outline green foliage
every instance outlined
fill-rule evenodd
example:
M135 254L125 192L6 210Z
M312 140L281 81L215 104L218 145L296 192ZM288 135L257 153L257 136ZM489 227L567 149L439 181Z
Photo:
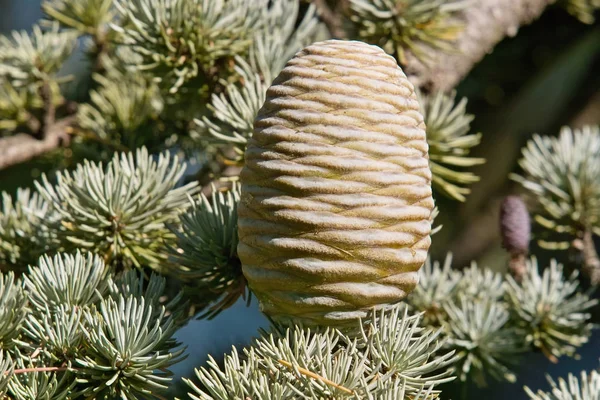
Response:
M517 378L506 365L517 364L517 355L525 350L521 336L509 323L509 312L503 304L492 298L486 298L476 301L466 296L459 296L458 301L445 303L445 310L449 320L445 326L448 331L448 342L447 347L455 350L459 358L456 368L460 379L466 381L470 375L478 385L485 385L485 375L490 374L494 379L514 382Z
M113 299L117 300L121 297L126 298L130 297L145 301L149 305L153 307L155 318L158 318L163 306L166 312L165 315L171 315L176 322L181 322L180 319L182 315L183 308L186 304L183 300L183 291L171 296L167 289L167 279L164 277L153 272L148 279L145 277L143 271L133 270L129 270L112 279L110 286L110 292Z
M18 189L15 200L7 192L2 192L2 208L0 212L0 264L16 270L23 270L30 264L34 264L42 253L55 247L55 242L52 236L52 232L48 230L46 224L54 218L49 206L39 194L28 189Z
M444 340L439 338L441 332L419 327L420 315L410 316L405 307L401 306L385 311L373 312L371 316L362 327L361 334L358 340L359 346L368 356L380 379L385 379L385 375L393 375L392 382L386 382L385 391L389 390L390 385L395 379L402 383L407 393L416 395L421 388L429 388L454 379L451 375L453 371L445 368L455 363L454 351L443 351ZM434 390L430 393L434 396L439 395L439 390Z
M15 398L21 400L38 400L42 399L57 400L67 400L71 398L69 394L76 384L73 380L69 380L67 375L63 372L54 373L54 372L47 373L43 372L33 372L29 373L24 373L14 374L9 383L9 392ZM36 368L35 364L26 364L22 360L17 364L21 368Z
M235 68L243 84L237 83L230 84L226 87L225 92L218 95L213 94L209 107L211 114L195 121L199 128L199 133L191 136L197 140L204 140L222 145L233 145L236 153L235 161L241 162L248 139L252 136L254 120L265 99L267 90L271 82L270 73L264 78L257 72L252 71L251 67L242 59L238 59L238 64Z
M455 103L455 92L450 95L439 92L430 96L419 95L420 102L426 125L427 140L429 147L430 166L433 174L433 187L449 197L463 202L471 190L465 186L478 181L479 177L470 172L461 171L462 168L475 166L483 163L485 159L468 157L471 148L479 144L481 140L481 133L469 134L470 124L474 117L466 112L467 98L462 98L459 103Z
M459 275L460 279L457 285L457 293L468 298L476 300L488 299L497 300L501 299L505 292L505 287L503 278L501 274L491 271L490 269L478 267L476 263L472 261L471 266L460 271Z
M564 127L557 138L534 135L522 152L523 158L518 162L523 170L523 175L512 175L512 179L520 183L532 196L539 207L534 212L534 220L543 227L559 234L567 234L570 240L555 244L542 240L539 244L548 247L558 247L566 248L580 230L590 229L596 234L600 234L600 182L597 178L600 174L600 127L587 126L581 129L572 129Z
M65 61L71 54L75 47L76 41L76 35L68 32L60 32L57 24L53 24L45 31L39 26L34 26L31 33L13 31L11 36L0 35L0 133L11 133L22 126L31 132L38 129L39 122L38 118L39 110L45 105L41 91L43 87L48 90L47 101L55 105L61 104L64 100L60 93L60 84L64 83L68 78L58 78L57 74Z
M366 395L365 399L371 400L375 400L379 399L384 400L400 400L404 399L421 400L433 399L438 398L438 394L433 393L433 387L419 389L417 393L409 394L405 384L401 380L397 380L387 386L378 382L377 387L374 391L378 397L373 396L370 393Z
M89 397L111 399L115 398L130 399L144 399L148 395L167 388L166 384L170 379L170 374L166 368L182 359L183 349L172 351L178 344L171 337L175 331L176 326L172 317L164 317L164 307L155 319L152 305L146 304L144 300L139 300L133 297L127 298L120 297L118 300L108 299L102 301L98 310L86 310L83 317L89 328L83 331L88 347L86 353L77 359L77 364L84 369L87 386L84 395Z
M10 132L15 130L19 126L27 122L29 116L27 109L41 106L39 104L33 104L37 96L32 95L26 88L16 88L7 80L0 77L0 135L4 132Z
M267 89L291 57L298 51L315 40L319 26L314 7L310 7L300 22L296 25L299 12L299 5L297 1L286 0L273 3L267 22L267 28L256 34L253 42L249 49L249 54L247 58L236 57L235 73L240 77L239 81L228 84L225 88L224 93L212 95L209 107L211 114L195 121L202 135L208 136L210 141L223 145L234 145L240 162L248 139L252 135L254 120L265 99Z
M144 147L136 151L135 157L130 153L116 154L106 166L86 161L72 172L57 172L57 185L52 185L44 174L41 183L35 182L39 192L61 216L60 235L64 249L81 248L100 254L111 263L126 266L147 266L160 270L167 257L165 242L173 242L174 236L165 225L176 222L178 214L188 203L187 196L196 193L198 183L194 182L181 187L175 187L185 171L185 165L180 165L178 157L163 152L156 161Z
M82 105L78 111L78 125L84 132L94 135L95 139L119 148L124 147L131 151L143 145L150 148L162 148L167 134L161 131L161 125L158 119L164 107L164 101L156 84L146 77L140 74L126 73L111 67L105 75L95 74L94 78L99 86L90 92L90 102Z
M22 129L34 133L47 111L47 88L59 120L73 112L62 97L60 71L82 35L92 37L96 62L88 101L78 105L77 121L68 128L77 138L62 155L108 160L106 164L89 161L57 174L56 184L44 175L35 192L21 188L14 197L3 192L0 213L0 357L0 399L161 399L172 378L168 368L185 357L172 335L187 320L188 304L202 308L202 316L212 317L248 293L237 254L237 216L239 188L198 196L198 183L180 184L188 170L172 152L201 151L197 158L219 156L238 165L269 86L291 56L307 44L325 38L314 6L294 0L42 0L43 11L49 19L31 30L0 37L0 135ZM591 334L588 309L598 302L580 291L575 275L567 279L556 262L540 273L534 258L522 283L476 266L453 271L450 257L442 264L428 260L420 272L420 284L403 305L374 313L350 330L273 327L240 353L236 349L225 357L223 368L211 357L208 367L196 370L200 385L188 381L191 399L290 399L294 398L434 399L440 396L439 384L450 381L453 366L460 381L515 380L510 368L525 349L540 349L550 358L574 354ZM564 128L558 138L535 136L523 153L523 176L513 176L535 197L538 224L571 239L583 230L599 233L600 128L586 127L578 131ZM430 53L451 52L461 28L460 19L468 0L350 0L348 8L353 37L377 44L404 63L412 56L427 64ZM456 102L455 93L438 93L420 97L427 130L434 191L463 202L478 177L467 169L484 161L469 155L482 136L469 133L473 116L466 112L466 98ZM597 399L600 380L595 372L552 383L552 393L527 391L531 399ZM598 0L560 0L561 4L582 21L591 24Z
M542 272L538 271L537 260L532 256L531 261L527 263L528 271L520 285L511 277L507 277L507 297L515 322L525 333L527 341L551 358L557 358L563 355L574 356L578 347L587 342L593 326L589 321L590 314L585 312L598 303L598 299L590 299L589 295L578 291L579 283L575 273L568 279L563 278L563 267L553 259L548 269Z
M24 278L24 285L30 294L29 298L35 311L42 311L48 308L53 309L61 305L72 307L79 307L91 305L97 303L108 290L109 281L108 270L103 260L97 255L90 253L84 255L77 251L76 255L58 254L51 258L47 255L40 257L37 267L30 267L29 272Z
M49 30L44 31L38 26L34 26L32 33L13 31L12 37L0 36L0 77L8 78L15 87L24 86L52 80L65 61L71 54L75 46L76 35L71 32L60 32L56 23Z
M451 269L452 255L449 253L446 257L442 266L438 261L433 261L428 257L425 264L419 271L419 284L409 296L407 300L410 307L423 313L423 323L428 326L440 326L446 316L443 305L456 294L457 284L461 279L461 275Z
M407 396L416 398L435 399L440 392L430 388L452 379L447 368L452 361L452 353L432 355L439 350L438 333L420 328L418 315L410 316L397 307L386 312L373 313L368 320L360 324L360 333L356 336L350 336L339 331L328 329L314 331L297 326L280 331L266 332L240 355L235 348L225 358L223 371L211 357L208 367L196 370L196 374L202 386L196 386L193 382L186 380L193 391L190 398L203 400L240 398L279 399L306 398L334 398L403 399Z
M593 24L595 21L594 12L600 8L600 0L559 0L558 3L563 7L571 14L582 22L588 24Z
M74 29L80 34L84 35L87 34L98 36L104 34L108 24L114 19L114 13L113 0L44 0L42 4L42 8L46 15L66 27Z
M73 360L83 346L82 319L82 307L60 304L50 308L45 308L43 312L39 309L34 313L30 314L23 331L27 334L29 340L21 343L23 347L29 347L29 343L43 343L43 353L47 358L53 362L60 362L64 360ZM32 351L37 350L33 348L28 349Z
M115 3L117 8L127 23L122 27L115 27L122 35L122 42L143 57L143 62L136 67L143 70L153 70L157 77L174 93L184 84L192 79L210 74L210 70L218 63L221 67L230 59L245 52L251 44L254 33L263 27L268 7L268 0L165 0L120 0Z
M443 225L434 225L435 220L439 215L439 208L435 207L432 211L430 218L431 223L432 227L431 232L431 236L432 236L439 232L443 227Z
M428 61L427 50L436 49L448 52L454 51L451 44L462 30L462 26L452 19L453 15L465 7L469 3L463 0L350 0L350 18L356 31L356 36L362 40L379 46L389 53L395 55L403 65L406 61L406 53L410 52L423 61Z
M14 273L10 272L0 276L0 348L7 350L14 350L15 342L19 337L21 329L29 311L26 295L22 287L20 280L15 277Z
M424 311L436 317L436 323L440 325L447 339L446 348L454 350L459 358L456 364L458 376L461 381L472 380L479 385L485 385L488 374L495 379L513 381L514 376L507 366L514 364L516 355L523 351L522 339L509 322L509 315L506 305L500 300L504 291L502 278L499 274L480 268L473 262L469 268L461 270L450 270L450 257L447 257L442 269L438 263L433 263L431 269L423 271L420 276L429 275L420 293L431 293L428 297L422 298L415 304L410 296L407 300L417 311ZM436 282L433 277L439 278ZM440 291L439 295L433 292ZM442 293L446 294L443 298Z
M246 282L241 270L241 263L237 255L238 233L237 205L240 198L239 185L234 185L232 189L224 193L213 190L211 202L202 194L192 201L192 207L185 213L180 216L180 229L173 232L177 235L177 246L173 251L173 255L176 261L173 265L173 274L188 284L191 293L195 301L205 305L213 303L205 316L213 317L223 309L233 305L246 290Z
M178 296L165 306L161 304L165 286L164 278L152 276L148 282L134 270L116 278L99 256L89 253L72 255L60 253L54 257L42 256L37 266L24 275L24 284L15 280L12 273L0 276L0 327L0 344L14 354L14 368L10 359L0 359L0 371L7 372L8 382L0 380L0 391L6 388L11 398L32 399L122 398L127 399L156 398L170 380L169 366L183 358L183 351L171 337L178 325L176 319L179 314Z
M581 372L581 380L577 379L573 374L569 374L567 381L563 378L559 378L557 382L548 376L548 380L551 386L551 392L544 392L540 390L536 393L526 386L525 391L532 400L598 400L600 397L600 374L596 371L592 371L591 373Z
M4 398L7 391L8 384L12 378L14 369L14 364L11 358L0 349L0 398Z
M574 355L577 348L586 342L591 333L592 324L588 322L590 315L584 312L598 302L581 292L575 276L565 280L561 267L554 261L542 276L537 270L537 263L535 259L528 263L528 274L520 285L510 276L505 277L486 269L478 268L475 263L462 270L451 270L451 257L447 256L443 265L429 260L420 271L420 281L415 291L408 296L407 301L411 309L424 313L424 320L428 326L441 326L446 343L445 348L455 350L459 359L456 364L459 380L472 379L481 386L485 383L487 375L499 380L514 381L515 377L508 367L518 361L518 355L531 347L542 349L549 357L558 357L563 354Z

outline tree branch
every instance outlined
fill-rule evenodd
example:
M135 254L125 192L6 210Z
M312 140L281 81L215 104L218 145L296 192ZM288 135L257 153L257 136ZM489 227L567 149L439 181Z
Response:
M56 113L56 108L53 101L52 94L52 90L49 83L46 81L44 81L40 89L40 96L43 102L43 116L40 122L40 126L38 136L40 138L45 138L49 135L49 131L55 123Z
M312 2L315 6L318 14L320 18L327 27L333 37L339 39L346 38L346 33L343 26L343 12L347 2L346 0L338 0L335 9L331 9L327 3L327 0L312 0Z
M57 121L45 129L45 136L41 139L37 139L30 134L20 133L0 139L0 170L7 168L13 165L27 161L62 146L69 145L70 137L66 130L75 122L75 116L70 116Z
M454 45L456 52L452 53L441 50L428 49L429 62L423 63L411 54L407 54L407 61L404 67L406 73L414 84L427 90L433 91L440 90L446 91L455 87L484 56L492 51L496 44L506 37L515 36L520 26L531 23L541 15L544 10L554 0L476 0L457 16L457 22L463 25L464 29L459 36Z

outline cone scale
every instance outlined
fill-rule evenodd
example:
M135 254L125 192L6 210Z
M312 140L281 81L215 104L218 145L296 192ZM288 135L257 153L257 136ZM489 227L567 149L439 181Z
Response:
M425 261L430 244L430 216L434 206L424 122L413 87L393 58L377 47L358 42L332 40L314 44L301 51L288 63L267 92L267 98L256 119L253 137L249 141L245 156L245 166L240 176L242 191L239 209L239 255L248 284L258 299L263 312L279 322L300 321L306 324L339 325L364 316L373 308L381 308L400 302L417 285L419 269Z

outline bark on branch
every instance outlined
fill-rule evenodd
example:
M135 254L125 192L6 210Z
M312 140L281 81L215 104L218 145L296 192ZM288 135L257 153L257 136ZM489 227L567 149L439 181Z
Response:
M75 122L75 116L69 116L54 123L47 128L43 139L37 139L30 134L20 133L4 138L0 138L0 170L29 160L62 146L69 145L70 137L66 129Z
M333 37L339 39L346 38L346 33L343 26L343 14L344 10L347 6L347 0L338 0L335 9L331 9L327 3L327 0L311 0L317 9L318 14L320 18L327 27Z
M432 59L425 64L412 55L407 54L407 62L404 67L407 74L415 85L431 91L440 90L446 91L455 87L484 56L492 51L496 44L506 37L515 36L520 26L529 24L539 17L547 6L555 0L475 0L457 17L464 28L455 44L456 52L450 54L444 51L428 49L428 55Z

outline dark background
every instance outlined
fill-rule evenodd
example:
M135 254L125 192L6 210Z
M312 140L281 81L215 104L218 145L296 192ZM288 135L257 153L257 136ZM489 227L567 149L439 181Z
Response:
M438 220L444 227L433 239L432 258L442 259L448 250L453 252L456 267L464 266L476 259L480 265L501 271L505 268L507 257L500 245L497 226L498 203L502 196L516 189L507 178L508 173L518 171L517 162L521 148L533 133L556 135L562 125L577 126L600 123L600 25L584 25L560 9L550 7L538 22L521 29L516 37L505 40L475 68L457 89L460 97L465 96L469 98L468 110L476 116L472 129L483 132L482 144L475 148L474 155L487 158L487 163L476 169L482 180L473 186L473 192L464 204L442 199L436 199L442 213ZM248 309L242 301L211 321L192 321L178 332L177 337L188 346L189 359L173 367L178 383L174 389L184 389L179 377L193 375L192 369L204 364L209 353L218 359L234 345L240 347L247 343L260 327L267 327L267 321L259 312L255 301ZM581 360L563 358L554 366L540 354L526 354L517 370L517 384L492 384L486 389L446 387L442 396L446 399L527 399L522 386L548 389L544 374L557 377L599 367L600 335L597 331L588 344L580 350ZM0 0L0 33L7 33L13 29L28 29L41 15L39 0ZM47 160L41 159L0 172L0 189L13 193L17 187L30 184L45 167ZM81 53L76 53L64 73L87 74L87 64ZM542 264L559 254L542 251L534 246L533 250ZM184 398L184 390L176 394Z

